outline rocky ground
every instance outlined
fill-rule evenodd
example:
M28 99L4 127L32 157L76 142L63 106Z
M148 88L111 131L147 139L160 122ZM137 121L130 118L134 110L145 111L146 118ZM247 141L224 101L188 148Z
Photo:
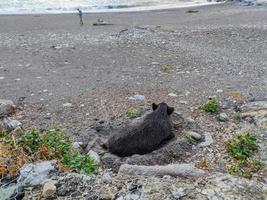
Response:
M1 29L0 38L0 85L1 99L10 99L16 102L0 100L0 128L10 130L22 126L25 130L35 126L39 129L46 130L56 125L75 136L75 144L84 153L89 153L101 166L98 176L85 176L63 172L51 163L45 163L41 167L25 166L29 173L21 174L22 178L7 187L1 184L1 192L6 192L0 198L25 191L24 199L117 199L122 200L151 199L266 199L267 192L266 147L266 40L266 7L243 7L232 5L215 6L194 8L199 13L186 13L188 9L135 13L99 14L85 16L85 27L79 27L77 16L67 15L31 16L1 16L0 25ZM125 115L125 111L131 107L140 108L143 114L150 111L151 102L161 102L162 100L175 107L176 113L173 115L175 138L163 147L145 156L136 155L126 158L120 158L105 151L100 145L110 134L114 128L131 120ZM248 130L256 136L259 152L254 156L264 163L263 168L250 179L229 175L228 166L234 161L228 154L225 144L238 133ZM175 164L176 173L166 170L158 176L131 176L127 171L120 169L123 164L152 166L159 165ZM219 114L208 114L198 106L215 94L221 102ZM94 27L90 25L100 17L115 25ZM35 182L31 182L31 176L36 179L36 174L43 175ZM241 120L236 120L235 113L242 112ZM135 93L139 95L139 100L134 98ZM192 167L184 167L185 162Z

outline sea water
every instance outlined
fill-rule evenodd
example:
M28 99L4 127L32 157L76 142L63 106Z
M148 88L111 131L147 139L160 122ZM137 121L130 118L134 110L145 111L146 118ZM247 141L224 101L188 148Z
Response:
M197 5L202 5L214 3L209 0L0 0L0 14L23 14L46 13L68 13L75 12L77 8L79 8L86 12L96 12L129 11L133 11L155 9L181 7Z

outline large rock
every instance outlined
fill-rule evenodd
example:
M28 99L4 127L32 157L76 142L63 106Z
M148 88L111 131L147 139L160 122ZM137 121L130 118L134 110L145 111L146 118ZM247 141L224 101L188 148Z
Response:
M49 181L49 175L50 173L55 171L56 170L55 167L56 161L52 160L54 161L46 161L38 163L32 164L26 164L22 167L20 171L20 175L18 179L18 182L23 185L27 185L34 186L42 185Z
M207 177L207 182L206 187L202 189L201 193L207 197L209 199L232 199L243 200L247 199L252 200L265 200L267 196L267 187L266 185L254 180L250 180L245 178L237 177L231 175L227 175L218 173L219 174L214 174L211 176Z
M12 184L6 187L0 187L0 199L3 200L10 200L14 199L14 200L18 199L22 199L22 198L24 195L24 190L23 186L22 186L19 184Z
M16 106L15 105L13 102L14 101L8 100L0 99L0 117L2 117L12 114L15 110Z
M96 151L90 150L88 153L88 154L90 157L94 162L94 163L98 165L99 163L100 165L100 158L98 154L99 153L94 152Z
M200 176L205 174L205 171L202 170L197 168L192 164L171 164L163 166L156 165L154 166L146 166L136 165L122 164L119 170L119 174L122 175L129 175L133 176L137 175L146 176L162 176L168 175L176 177L178 176L185 177L194 177Z
M244 118L248 117L252 117L256 120L256 124L263 129L267 129L267 101L254 101L256 102L251 102L246 104L241 107L242 113L242 117Z

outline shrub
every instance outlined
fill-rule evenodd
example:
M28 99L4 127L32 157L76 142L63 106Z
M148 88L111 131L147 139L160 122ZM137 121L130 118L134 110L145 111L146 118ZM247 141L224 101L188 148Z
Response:
M45 133L41 134L40 132L35 129L28 131L19 130L18 132L12 134L8 134L4 132L0 132L0 145L2 145L2 152L1 156L9 158L12 160L12 176L17 173L22 165L28 162L32 162L36 161L45 160L56 159L68 169L75 172L79 172L88 175L92 173L96 173L98 168L91 159L88 155L82 155L76 150L72 148L72 141L70 137L59 128L55 128ZM1 175L10 171L10 169L4 170L0 170ZM5 167L10 168L11 166L7 166Z
M233 115L234 120L238 121L236 122L241 122L242 118L242 116L240 112L235 112Z
M231 165L228 169L230 174L234 174L248 178L251 178L252 174L256 172L260 169L262 165L261 162L253 158L253 157L254 152L258 149L255 136L254 136L249 132L246 132L239 134L234 138L228 142L227 147L230 156L235 159L235 163Z
M140 117L142 113L140 109L134 108L130 108L126 110L124 114L129 118L132 119L139 117Z
M220 104L218 99L216 98L212 98L212 99L207 101L207 102L202 105L202 109L206 111L207 112L214 113L219 111Z
M163 65L160 69L160 71L166 73L170 73L173 69L173 67L169 65Z

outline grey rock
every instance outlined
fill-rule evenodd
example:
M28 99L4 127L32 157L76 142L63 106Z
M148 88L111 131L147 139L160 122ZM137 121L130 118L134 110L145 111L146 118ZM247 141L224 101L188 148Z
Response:
M32 164L25 164L20 170L20 175L17 181L23 185L27 185L34 186L42 185L49 181L49 177L48 177L50 173L55 171L56 170L54 165L56 164L56 161L52 160L53 161L46 161L38 163Z
M82 148L80 147L84 144L81 142L74 142L72 145L73 148L77 149Z
M100 183L103 184L108 184L112 182L112 179L109 172L105 172L102 176L100 180Z
M0 187L0 200L19 199L21 199L23 197L24 191L24 187L19 184L12 184L6 187Z
M137 175L144 176L163 176L168 175L176 177L178 176L185 177L194 177L200 176L205 174L205 171L202 170L195 167L194 164L171 164L162 166L158 165L150 166L139 165L135 165L123 164L120 168L118 174L121 175L129 175L133 176Z
M207 132L206 134L205 132L205 141L201 143L200 143L196 146L201 147L207 147L211 145L211 143L212 145L214 141L212 137L211 133Z
M88 153L88 154L90 157L95 163L96 164L100 164L100 158L98 154L99 153L94 152L96 151L90 150Z
M218 117L219 121L224 122L228 121L229 119L226 113L220 113Z
M13 120L9 118L5 118L7 119L4 119L3 124L5 129L9 132L13 131L14 130L22 125L21 122L17 121L18 120Z
M124 199L127 200L139 200L140 199L140 195L136 194L130 194L132 193L128 194L127 194Z
M263 135L266 139L267 137L267 131L266 129L263 133Z
M72 104L70 103L65 103L64 102L63 107L72 107Z
M202 139L202 135L199 134L199 133L192 131L188 131L188 133L193 139L198 140L198 141Z
M120 167L121 163L120 157L117 156L113 154L109 153L105 153L102 157L101 159L101 163L102 163L105 169L111 169L115 172L118 171L119 167Z
M181 198L182 197L186 196L186 192L185 192L184 188L178 188L174 186L173 186L171 190L172 196L173 194L174 199L178 199L177 200Z
M12 114L15 110L16 107L14 103L12 102L14 101L8 100L0 99L0 117L6 116Z
M256 101L252 102L245 104L242 106L241 107L242 112L255 111L263 110L267 110L267 101Z

